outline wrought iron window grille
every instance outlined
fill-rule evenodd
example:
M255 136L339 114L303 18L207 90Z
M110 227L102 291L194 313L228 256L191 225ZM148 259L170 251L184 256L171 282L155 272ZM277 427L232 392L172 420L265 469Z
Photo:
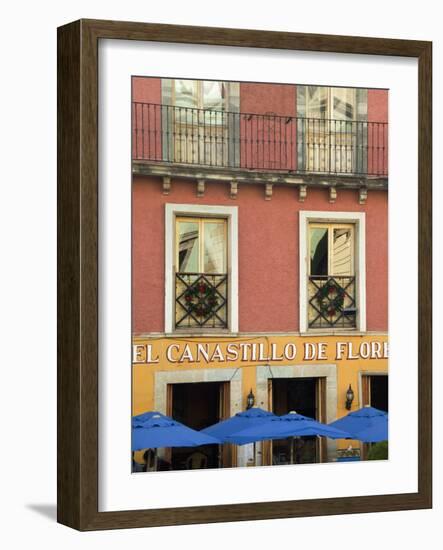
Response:
M331 328L335 327L344 328L356 328L357 320L357 311L355 293L355 276L309 276L308 323L309 328L323 328L327 327Z
M226 329L228 326L228 302L227 298L228 294L228 274L180 273L176 273L175 280L175 289L176 293L175 304L176 308L175 325L176 328L213 328Z

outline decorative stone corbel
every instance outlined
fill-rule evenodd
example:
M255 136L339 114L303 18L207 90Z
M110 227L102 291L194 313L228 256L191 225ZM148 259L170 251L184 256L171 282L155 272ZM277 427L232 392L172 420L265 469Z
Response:
M163 194L168 196L171 190L171 180L170 176L163 176Z
M230 198L232 199L236 199L238 194L238 184L237 182L233 180L230 184Z
M334 203L336 201L337 197L337 191L335 187L334 186L330 186L329 189L329 201L330 203Z
M300 185L299 188L299 202L304 202L307 196L307 185Z
M359 203L362 204L366 204L368 192L367 187L360 187L359 192Z
M273 191L273 185L272 183L268 183L266 184L265 185L265 200L271 200Z
M203 179L198 179L197 182L197 197L200 198L204 196L205 188L205 180Z

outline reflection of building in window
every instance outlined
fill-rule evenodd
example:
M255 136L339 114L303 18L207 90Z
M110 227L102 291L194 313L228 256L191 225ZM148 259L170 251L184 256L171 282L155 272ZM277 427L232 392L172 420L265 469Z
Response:
M212 218L191 218L184 217L176 219L176 328L193 327L226 328L227 322L227 220Z
M225 110L226 88L226 83L215 81L176 80L173 83L174 105L185 107L220 111Z
M310 86L298 86L297 90L298 114L301 118L298 127L298 143L304 145L298 149L300 168L313 172L348 173L365 172L367 161L366 154L368 129L367 118L367 91L353 88L345 88Z
M306 86L306 116L309 117L324 119L351 120L355 120L356 106L356 88L339 88L311 86Z
M356 320L355 268L354 263L355 253L354 224L338 224L310 223L309 228L309 247L308 320L310 328L333 327L356 327Z
M174 80L172 85L173 115L174 156L173 160L177 162L205 164L219 166L226 162L228 151L227 131L228 125L228 119L226 114L227 92L227 84L223 82L212 81Z

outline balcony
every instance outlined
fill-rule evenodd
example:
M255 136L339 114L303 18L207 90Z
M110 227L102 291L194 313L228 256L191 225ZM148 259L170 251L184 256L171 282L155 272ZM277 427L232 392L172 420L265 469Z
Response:
M356 289L354 276L310 276L308 284L308 324L309 328L356 328L356 319L357 315L356 302Z
M132 149L134 163L139 166L145 164L151 165L193 167L236 171L242 174L246 172L265 172L278 175L285 174L344 177L358 179L361 186L363 178L387 179L388 173L388 123L329 119L306 118L268 114L241 113L199 109L147 103L133 102L132 107L133 136Z
M175 280L175 328L180 329L207 328L214 329L227 329L228 309L227 297L228 287L228 276L223 274L182 273L176 273Z

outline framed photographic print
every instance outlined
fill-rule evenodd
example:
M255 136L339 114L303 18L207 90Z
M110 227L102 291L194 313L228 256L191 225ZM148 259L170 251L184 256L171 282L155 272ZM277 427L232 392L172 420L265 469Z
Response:
M431 393L431 42L82 20L58 29L58 302L58 520L79 530L87 530L427 508L431 507Z

